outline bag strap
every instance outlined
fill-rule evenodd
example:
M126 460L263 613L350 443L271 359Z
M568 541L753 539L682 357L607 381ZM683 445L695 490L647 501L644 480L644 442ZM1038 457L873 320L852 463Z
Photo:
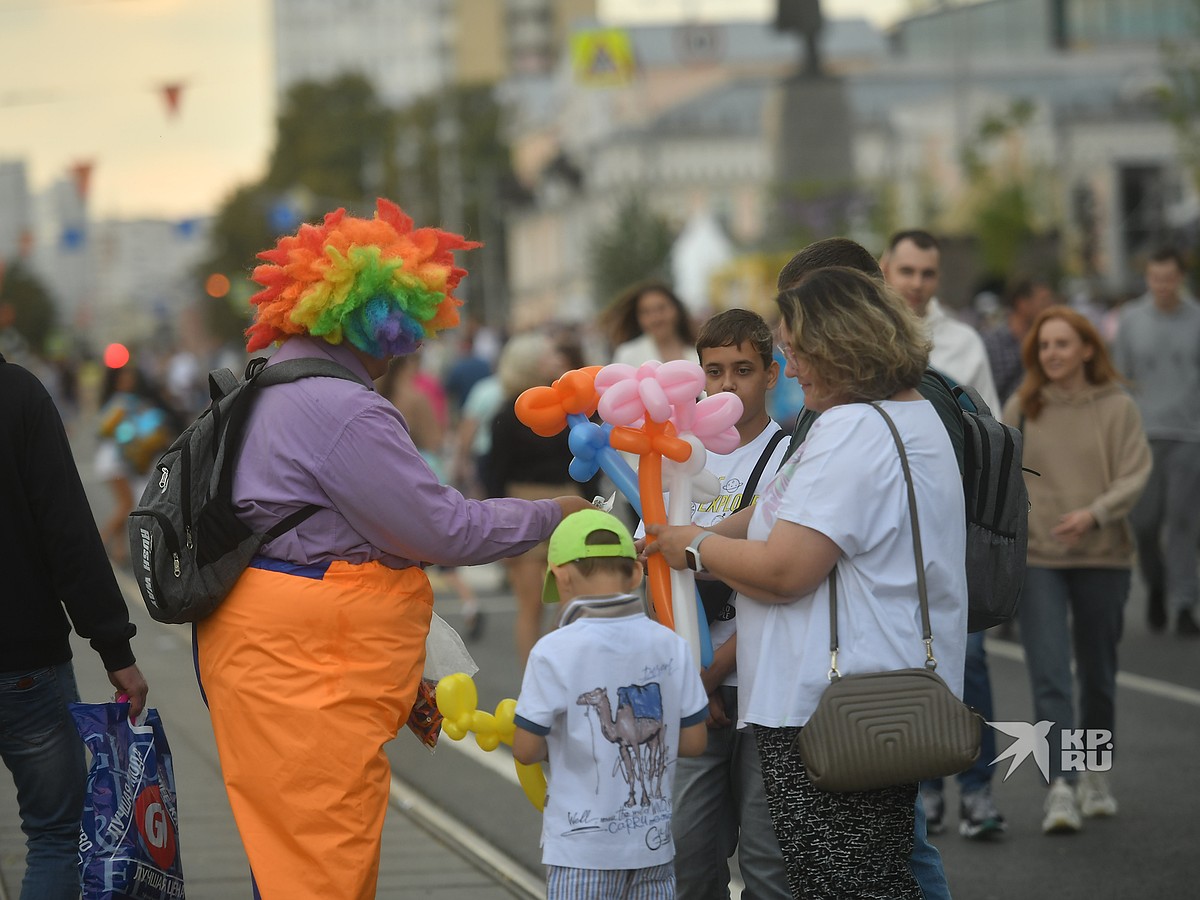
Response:
M928 606L927 588L914 485L906 452L901 438L893 420L877 402L871 402L871 406L882 416L890 431L899 455L906 484L916 572L918 593L922 618L923 636L926 652L925 667L931 671L936 670L937 662L933 654L931 624ZM838 651L836 565L829 575L830 599L830 641L831 663L829 679L835 682L840 676L836 664Z
M236 459L240 454L244 428L259 389L298 380L307 377L331 377L354 382L366 388L362 380L342 366L330 360L311 358L302 358L282 361L268 367L264 358L255 358L248 363L246 373L248 388L237 399L227 421L223 423L218 419L213 423L219 435L223 434L222 429L233 429L229 449L230 454L219 474L218 495L228 497L232 496L232 484ZM219 404L213 403L214 416L219 416ZM214 443L214 454L223 441L219 440Z
M758 484L769 460L777 446L788 434L781 429L771 437L756 464L736 505L730 514L736 513L750 504L755 496Z

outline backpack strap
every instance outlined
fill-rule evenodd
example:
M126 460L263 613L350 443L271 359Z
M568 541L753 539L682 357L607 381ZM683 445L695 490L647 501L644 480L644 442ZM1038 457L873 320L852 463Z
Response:
M268 367L262 359L252 360L247 367L247 380L251 388L238 397L224 427L230 430L229 457L221 468L217 496L231 497L234 463L240 453L245 425L260 388L291 382L308 377L331 377L354 382L367 389L361 379L342 366L330 360L313 358L286 360ZM321 507L308 506L286 517L268 532L268 536L277 536L294 527ZM226 441L216 441L214 448ZM218 405L214 403L213 407L216 414Z
M789 437L788 433L781 429L772 436L756 464L748 480L738 503L730 514L736 513L750 504L754 497L759 482L767 464L775 449L785 437Z
M208 377L210 397L214 404L233 391L239 383L238 379L230 369L225 368L211 371Z
M330 360L317 358L298 358L263 367L259 371L248 378L257 387L266 387L284 383L288 383L307 377L332 377L363 384L362 380L343 366Z

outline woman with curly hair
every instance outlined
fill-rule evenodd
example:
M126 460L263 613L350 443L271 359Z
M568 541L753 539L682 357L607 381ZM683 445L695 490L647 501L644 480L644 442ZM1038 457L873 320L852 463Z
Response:
M380 199L374 219L354 218L339 209L261 254L253 278L265 288L252 298L256 315L248 334L250 351L281 343L268 365L299 358L330 360L346 369L356 380L312 377L264 390L251 411L233 482L233 500L244 523L259 534L306 505L320 508L299 525L264 544L220 607L195 627L196 665L210 713L228 795L259 894L268 897L373 898L391 770L383 749L409 717L420 684L434 599L424 564L478 564L521 553L546 538L564 515L588 505L579 498L469 500L439 480L420 453L399 410L372 388L393 357L414 353L425 340L459 323L455 288L466 272L455 266L451 252L478 246L435 228L416 228L396 205Z
M769 810L794 897L917 900L923 894L908 865L914 837L917 783L853 793L825 793L813 786L794 743L828 685L832 668L846 675L924 666L926 659L906 477L888 418L906 449L915 494L937 671L955 694L961 696L966 636L965 512L961 480L950 439L933 406L916 391L928 363L929 346L918 321L900 297L880 281L852 268L830 267L813 272L778 294L785 373L804 387L806 406L820 414L808 435L751 506L705 531L695 526L650 526L659 539L652 544L675 569L685 566L685 547L700 555L700 567L738 590L739 728L753 727L760 754ZM836 596L838 652L831 665L830 602Z

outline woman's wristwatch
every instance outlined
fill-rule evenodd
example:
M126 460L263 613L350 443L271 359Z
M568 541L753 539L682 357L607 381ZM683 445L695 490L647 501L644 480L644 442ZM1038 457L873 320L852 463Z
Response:
M699 549L700 544L706 539L714 535L713 531L701 530L688 546L684 549L685 562L688 568L695 572L701 572L705 570L701 560Z

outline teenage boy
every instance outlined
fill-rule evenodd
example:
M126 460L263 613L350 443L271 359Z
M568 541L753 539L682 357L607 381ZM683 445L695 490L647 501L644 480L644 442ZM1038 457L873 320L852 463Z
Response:
M557 629L537 641L527 662L516 710L513 754L522 764L549 760L548 791L541 839L549 899L583 897L657 898L674 896L671 784L676 757L702 754L706 741L707 699L685 639L648 617L644 600L635 593L643 574L629 530L613 515L592 508L565 517L550 537L543 600L563 603Z
M678 762L675 775L675 814L672 825L676 846L677 897L683 900L728 896L729 858L736 848L748 897L790 899L782 856L768 813L754 731L737 731L736 608L733 591L720 581L698 579L714 650L713 663L700 674L709 697L706 746L703 755ZM732 309L714 315L701 328L696 347L706 378L706 393L732 392L743 402L743 415L737 424L740 445L728 454L708 453L705 467L720 478L721 492L717 498L694 508L692 522L707 527L753 502L757 493L773 476L786 456L788 435L767 414L767 393L776 386L780 367L773 357L773 334L764 318L747 309Z

